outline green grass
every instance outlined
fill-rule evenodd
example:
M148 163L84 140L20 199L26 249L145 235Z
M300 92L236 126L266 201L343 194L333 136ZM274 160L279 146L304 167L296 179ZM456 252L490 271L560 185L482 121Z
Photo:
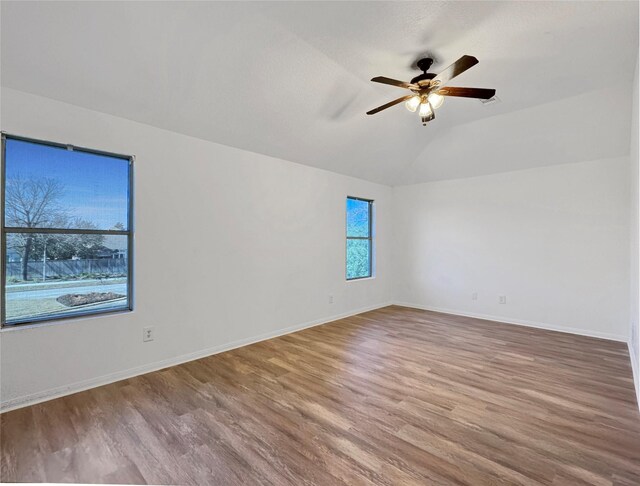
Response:
M25 299L8 301L6 304L6 314L8 319L12 319L26 317L35 317L48 314L63 312L69 308L58 302L53 298L48 299L43 299L39 300Z
M83 309L106 309L111 308L121 302L126 302L126 298L118 299L73 307L68 307L60 303L54 298L49 298L37 300L27 299L14 300L7 302L6 311L8 321L24 318L33 318L44 317L50 315L63 315L76 313Z

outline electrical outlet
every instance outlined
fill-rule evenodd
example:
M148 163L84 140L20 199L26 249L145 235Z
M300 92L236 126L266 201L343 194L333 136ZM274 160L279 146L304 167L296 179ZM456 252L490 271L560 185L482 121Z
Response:
M478 294L477 292L473 292L471 295L471 299L474 300L478 300Z
M143 328L143 342L146 342L153 341L155 337L155 331L153 326L151 326Z
M508 303L506 301L506 296L504 295L500 295L499 298L499 304L504 304Z
M333 304L334 302L334 297L333 295L329 295L329 304Z

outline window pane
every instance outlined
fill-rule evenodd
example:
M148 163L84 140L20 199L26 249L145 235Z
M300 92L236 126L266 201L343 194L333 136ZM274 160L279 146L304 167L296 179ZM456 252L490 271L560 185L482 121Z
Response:
M357 199L347 198L347 237L369 237L369 220L370 202L358 200Z
M347 279L370 277L371 244L370 240L352 239L347 239Z
M7 325L47 317L64 316L128 308L127 276L128 264L128 237L124 235L7 233L5 304Z
M6 142L6 158L5 223L6 227L51 228L112 229L128 230L129 160L90 153L8 138Z

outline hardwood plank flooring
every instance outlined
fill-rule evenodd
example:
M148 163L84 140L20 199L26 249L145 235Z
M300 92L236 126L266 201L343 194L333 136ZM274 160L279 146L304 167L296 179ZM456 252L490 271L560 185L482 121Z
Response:
M640 485L640 424L626 344L395 306L389 307L11 412L1 415L1 477L4 482L55 482L244 485L250 484L289 485L455 485Z

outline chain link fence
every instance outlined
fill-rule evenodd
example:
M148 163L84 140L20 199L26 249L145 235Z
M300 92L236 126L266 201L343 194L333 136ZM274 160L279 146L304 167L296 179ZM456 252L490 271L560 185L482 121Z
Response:
M28 264L28 275L30 279L51 279L77 277L87 275L126 275L128 266L127 258L118 258L116 259L109 258L105 259L49 260L44 263L41 261L30 261ZM22 262L6 262L6 277L8 281L22 281Z

